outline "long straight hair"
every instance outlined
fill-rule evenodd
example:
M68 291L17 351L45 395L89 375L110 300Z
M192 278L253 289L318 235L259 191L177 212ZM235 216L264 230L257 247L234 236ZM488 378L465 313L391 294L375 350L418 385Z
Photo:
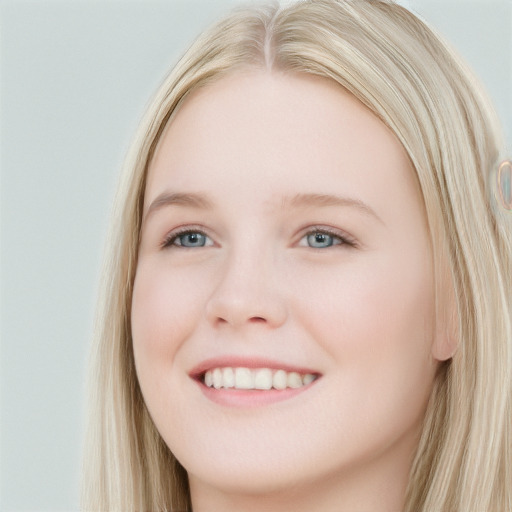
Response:
M423 430L411 471L404 512L512 512L512 215L501 208L496 196L496 171L503 156L503 138L494 111L471 72L433 30L406 9L389 0L308 0L283 8L273 4L238 9L200 36L157 91L142 121L126 161L118 191L103 274L103 288L98 305L96 333L90 358L88 427L84 455L82 510L99 511L191 511L187 474L161 438L146 409L136 377L130 327L130 313L147 169L162 131L190 92L232 73L255 68L328 77L350 92L392 130L409 155L422 191L432 245L436 283L436 328L454 329L459 347L452 359L440 366L426 413ZM448 290L453 290L453 306L451 310Z

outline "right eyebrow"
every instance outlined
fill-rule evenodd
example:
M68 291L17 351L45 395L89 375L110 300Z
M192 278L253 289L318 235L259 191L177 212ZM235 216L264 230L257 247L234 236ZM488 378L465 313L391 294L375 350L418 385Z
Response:
M143 217L143 224L147 221L148 217L155 212L165 207L177 205L182 206L194 207L199 209L208 210L213 208L213 203L203 195L188 193L183 193L163 192L154 199L151 203Z

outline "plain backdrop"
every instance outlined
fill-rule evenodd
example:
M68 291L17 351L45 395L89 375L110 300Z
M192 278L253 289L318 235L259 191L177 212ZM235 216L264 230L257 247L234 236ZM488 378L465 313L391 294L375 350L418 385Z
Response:
M201 30L238 0L140 1L48 1L0 1L1 244L1 478L0 511L78 511L79 470L84 418L84 387L85 365L92 330L94 305L99 279L99 270L110 205L121 164L146 102L166 73ZM440 30L475 68L490 93L505 127L512 157L512 4L510 0L450 1L412 0L404 3Z

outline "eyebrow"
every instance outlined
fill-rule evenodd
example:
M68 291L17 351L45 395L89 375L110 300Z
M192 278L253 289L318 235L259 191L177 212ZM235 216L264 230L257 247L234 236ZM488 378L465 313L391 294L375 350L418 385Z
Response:
M311 207L350 207L355 208L363 214L373 217L383 224L383 221L371 207L359 199L328 194L310 194L297 194L291 197L282 199L281 204L281 209L292 208L297 209ZM203 195L191 193L181 193L163 192L153 200L143 218L143 224L150 215L156 211L168 206L183 206L205 210L209 210L213 209L214 205L208 198Z
M176 205L180 206L184 206L206 210L213 209L213 203L203 195L188 193L179 193L163 192L153 200L143 218L143 224L151 214L158 210L162 209L163 207Z
M378 220L380 223L384 224L383 220L378 215L371 207L359 199L328 194L298 194L290 198L283 199L282 204L282 208L290 207L294 208L313 207L350 207L355 208L365 215L371 216Z

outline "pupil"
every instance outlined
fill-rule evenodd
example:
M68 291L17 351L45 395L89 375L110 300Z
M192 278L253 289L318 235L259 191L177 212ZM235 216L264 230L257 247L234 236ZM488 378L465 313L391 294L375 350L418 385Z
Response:
M319 232L309 234L308 239L309 245L313 247L320 248L328 247L332 245L332 237L327 234Z
M201 233L185 233L180 238L180 245L188 247L200 247L204 246L205 238Z

